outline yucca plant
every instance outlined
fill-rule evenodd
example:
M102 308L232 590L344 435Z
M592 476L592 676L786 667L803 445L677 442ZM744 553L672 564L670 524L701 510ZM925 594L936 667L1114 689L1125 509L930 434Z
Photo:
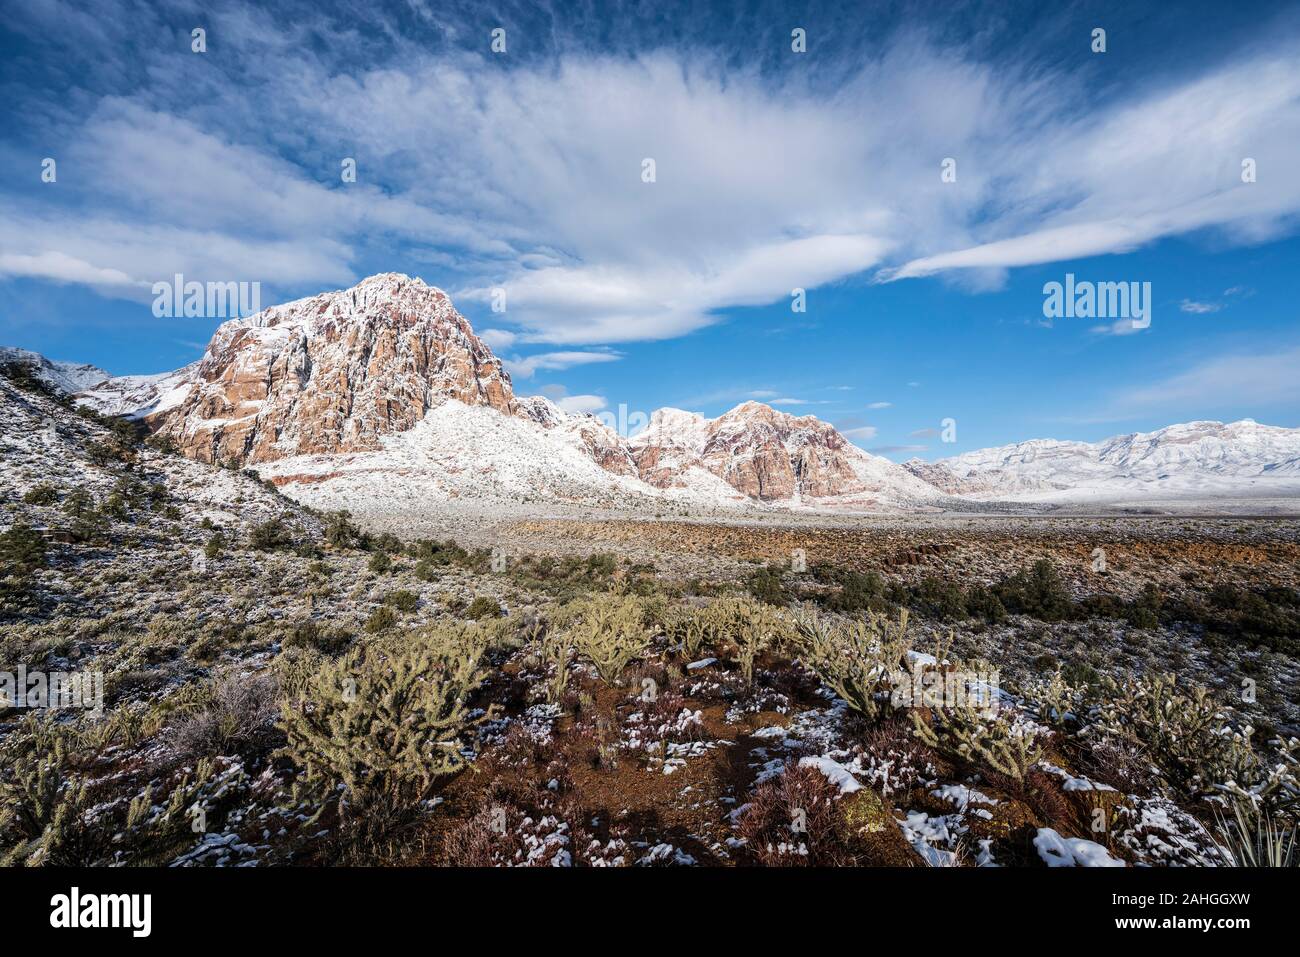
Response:
M1275 818L1252 802L1234 800L1231 804L1231 817L1216 808L1215 815L1220 846L1234 866L1279 868L1300 866L1300 834L1296 822Z

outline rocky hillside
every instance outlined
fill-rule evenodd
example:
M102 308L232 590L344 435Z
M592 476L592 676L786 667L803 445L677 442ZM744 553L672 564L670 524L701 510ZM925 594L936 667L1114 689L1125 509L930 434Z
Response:
M8 349L2 354L37 379L106 414L137 417L192 459L258 469L306 501L356 509L377 496L409 499L413 508L430 501L551 502L631 508L665 502L709 508L775 504L808 508L865 510L963 507L958 499L1059 503L1184 498L1286 498L1300 495L1300 430L1240 423L1196 422L1089 443L1035 440L967 453L930 464L915 459L901 466L857 449L832 426L812 416L794 416L758 402L746 402L713 419L680 409L659 409L644 432L628 439L589 414L568 414L543 397L516 397L507 371L442 291L403 274L385 273L341 290L291 302L219 326L200 361L170 374L111 378L95 367L51 362L34 353Z
M303 299L221 325L199 362L170 374L102 379L80 389L79 400L109 414L136 416L193 459L261 468L287 486L335 482L339 505L399 475L427 484L411 491L437 498L491 497L592 502L644 497L692 500L699 504L824 500L856 506L903 505L932 501L938 493L896 465L856 449L828 424L749 401L713 421L672 409L655 413L650 431L630 441L591 416L566 413L542 397L516 398L507 372L443 292L408 276L390 273L371 277L349 289Z
M109 373L92 365L53 361L37 353L19 348L0 346L0 366L14 366L23 370L34 379L61 393L72 394L95 386L109 379Z

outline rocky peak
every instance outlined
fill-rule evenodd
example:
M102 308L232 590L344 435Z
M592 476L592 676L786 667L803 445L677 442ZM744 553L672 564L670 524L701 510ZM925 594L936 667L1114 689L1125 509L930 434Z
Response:
M218 328L192 377L192 388L181 402L149 418L150 424L173 439L187 455L203 460L254 464L294 455L323 454L377 449L381 436L410 429L433 407L451 398L469 405L489 405L508 415L517 411L509 376L443 291L400 273L384 273L365 279L353 287L274 306L250 317L228 321Z
M870 457L850 445L832 426L811 416L797 417L755 401L748 400L713 420L672 408L655 413L647 429L632 441L632 453L644 480L661 488L682 484L693 467L713 473L749 497L767 500L843 495L863 491L864 486L853 463Z

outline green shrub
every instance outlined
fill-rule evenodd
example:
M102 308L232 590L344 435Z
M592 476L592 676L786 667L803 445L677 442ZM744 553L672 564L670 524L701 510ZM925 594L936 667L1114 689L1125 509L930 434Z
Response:
M386 604L402 612L412 612L416 610L419 604L419 596L408 590L395 590L388 593L384 600Z
M352 641L352 635L344 629L328 625L322 625L314 619L306 619L295 624L287 630L282 639L282 648L298 648L315 650L325 654L336 654L348 646Z
M908 603L912 610L928 618L943 620L962 620L966 618L966 603L964 591L951 581L928 575L921 579L918 585L911 589Z
M359 547L363 541L363 535L359 527L351 522L350 512L346 510L330 513L326 521L325 536L326 540L332 547L350 549Z
M753 597L768 604L784 606L790 601L791 596L783 581L781 570L774 567L768 566L755 571L746 580L746 588Z
M78 487L70 491L63 501L62 508L64 513L75 520L86 516L95 510L95 501L89 492L83 488Z
M206 558L215 560L222 555L226 545L222 532L218 530L211 535L205 545L204 550L204 554Z
M26 575L37 569L47 567L47 553L44 540L40 533L25 523L19 522L0 535L0 566L20 575Z
M370 546L374 551L392 554L399 554L404 550L401 542L396 536L391 533L384 533L371 539Z
M126 521L129 516L125 497L120 492L112 492L104 501L101 507L101 511L104 515L120 521Z
M384 574L391 570L393 563L392 559L386 551L375 551L371 556L368 562L368 568L373 573L380 574Z
M256 550L269 551L285 548L293 544L293 537L290 530L280 518L272 518L253 527L249 534L249 547Z
M501 615L501 608L497 600L484 596L476 596L465 611L463 617L472 620L477 620L485 618L495 618Z
M993 587L993 593L1008 612L1015 614L1021 614L1049 622L1067 620L1075 616L1075 606L1058 573L1050 561L1043 559L1035 563L1028 572L1021 571L1004 579Z
M38 506L47 506L55 504L58 500L58 491L54 485L47 483L40 483L29 490L23 497L23 503Z
M822 601L831 610L847 613L859 613L867 611L879 613L891 611L891 603L887 600L884 583L876 572L841 571L834 568L819 567L813 570L817 578L826 578L839 585L838 589L829 593Z
M391 629L397 624L397 616L393 609L387 606L381 606L373 611L365 623L365 629L368 633L375 634Z

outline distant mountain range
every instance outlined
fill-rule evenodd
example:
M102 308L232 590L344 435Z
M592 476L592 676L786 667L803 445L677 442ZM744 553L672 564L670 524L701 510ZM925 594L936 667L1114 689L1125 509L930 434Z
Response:
M329 507L417 507L441 501L557 502L657 507L664 503L722 508L775 506L824 510L938 510L996 501L1063 503L1170 497L1300 497L1300 431L1254 423L1195 422L1093 443L1036 440L958 455L931 464L915 460L900 465L857 449L830 424L749 401L712 420L684 410L659 409L641 433L624 437L591 415L566 413L543 396L516 397L509 374L443 292L400 273L371 276L351 288L298 300L220 325L201 360L169 374L113 377L93 366L54 362L26 350L0 349L0 363L20 363L52 387L108 414L136 416L193 459L254 468L300 498Z
M970 452L927 464L913 459L903 466L947 493L985 499L1011 499L1023 501L1080 502L1146 495L1156 497L1236 497L1275 494L1288 495L1300 490L1300 430L1265 425L1246 419L1232 423L1201 421L1173 425L1151 432L1120 435L1095 443L1037 440Z

